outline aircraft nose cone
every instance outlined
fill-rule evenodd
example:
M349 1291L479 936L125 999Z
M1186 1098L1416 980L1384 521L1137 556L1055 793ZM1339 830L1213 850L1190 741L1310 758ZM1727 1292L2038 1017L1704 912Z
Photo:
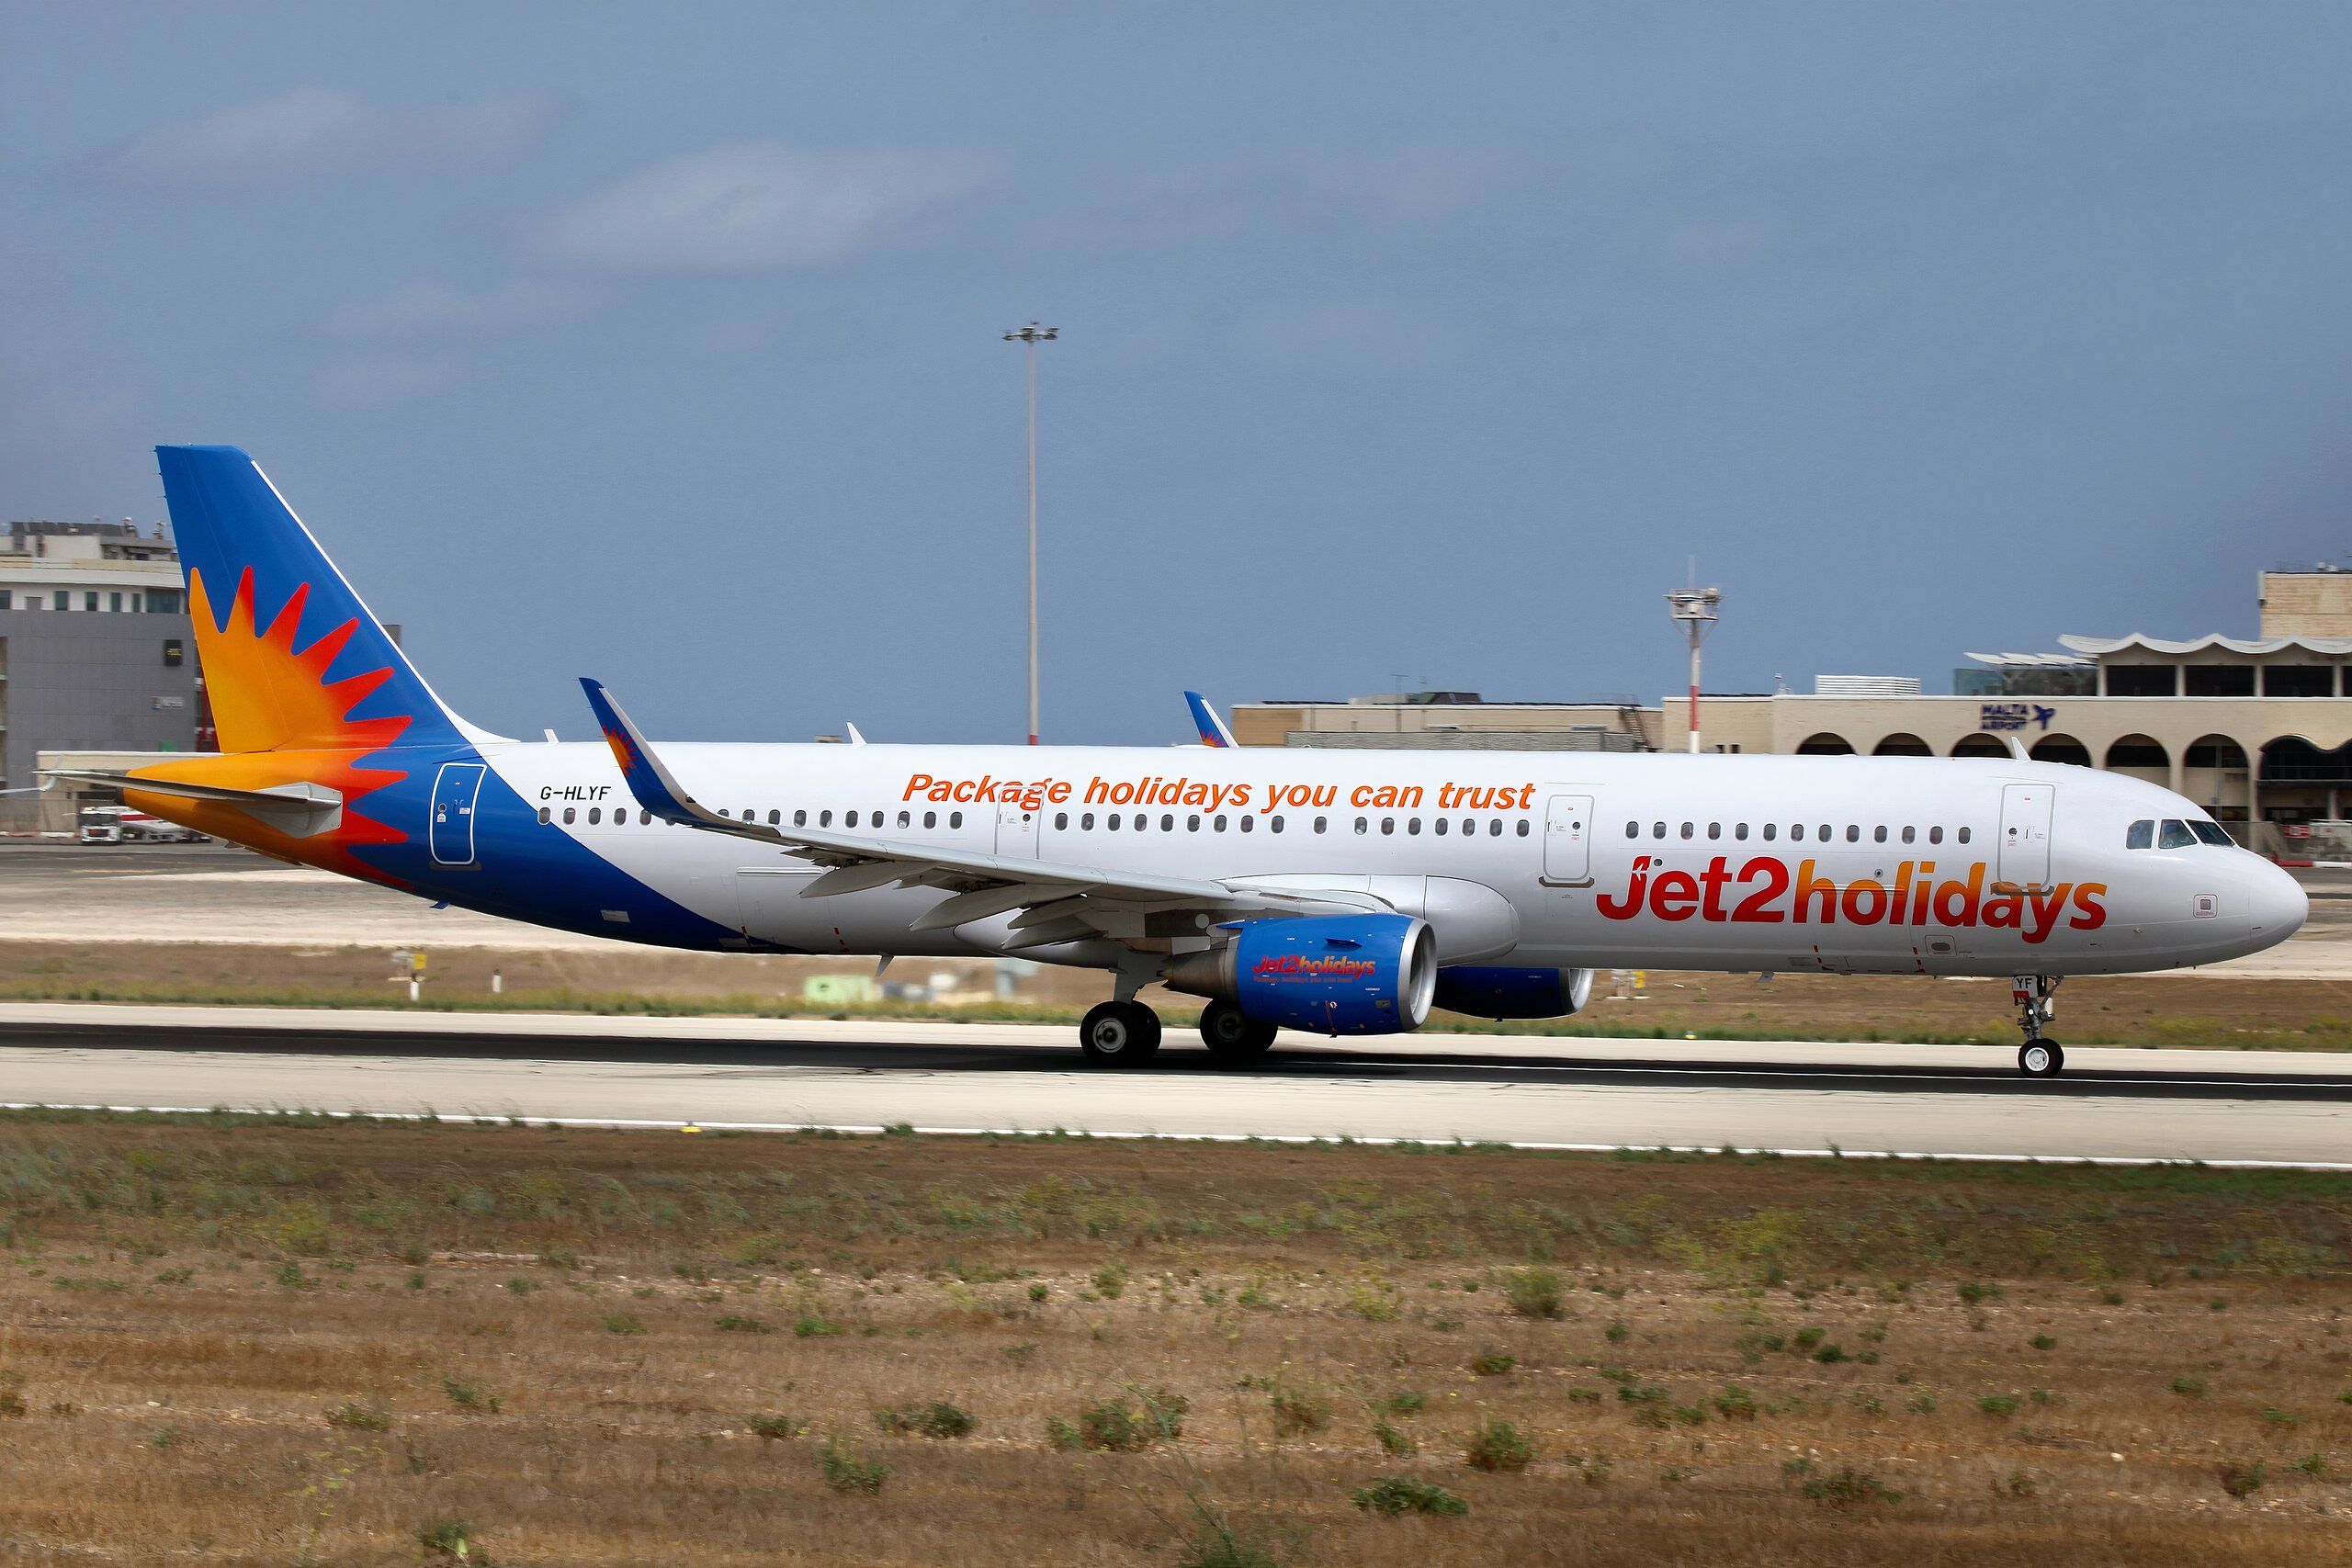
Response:
M2284 869L2271 864L2261 864L2249 890L2248 904L2254 925L2261 934L2274 941L2283 941L2301 928L2309 914L2309 897L2299 882Z

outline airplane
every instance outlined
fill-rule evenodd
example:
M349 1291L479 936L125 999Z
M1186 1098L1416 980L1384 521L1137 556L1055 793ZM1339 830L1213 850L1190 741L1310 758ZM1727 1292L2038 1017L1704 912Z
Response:
M1439 1009L1497 1020L1566 1017L1586 1006L1599 967L2011 977L2027 1076L2059 1074L2064 1052L2046 1030L2060 979L2204 964L2271 947L2298 930L2309 908L2301 886L2185 798L2130 776L2022 759L1243 749L1195 702L1203 746L1149 748L652 743L598 681L582 681L602 741L514 741L469 724L434 693L249 456L232 446L157 448L221 752L78 777L119 784L130 806L265 853L496 916L671 948L797 953L1018 957L1105 971L1114 995L1085 1015L1079 1043L1092 1065L1140 1066L1160 1048L1160 1019L1136 994L1152 982L1206 999L1199 1032L1214 1063L1254 1062L1285 1028L1339 1037L1410 1032Z

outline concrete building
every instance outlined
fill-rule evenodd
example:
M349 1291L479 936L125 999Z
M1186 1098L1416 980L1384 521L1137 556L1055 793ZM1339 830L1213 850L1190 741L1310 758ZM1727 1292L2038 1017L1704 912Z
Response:
M1922 694L1910 677L1821 676L1814 692L1702 695L1698 718L1704 750L1725 752L1973 756L2007 756L2013 739L2036 759L2110 769L2161 783L2205 805L2220 820L2249 824L2247 838L2277 852L2308 821L2339 819L2352 797L2352 570L2319 568L2259 573L2259 635L2252 638L2062 636L2059 653L1972 653L1973 668L1954 671L1951 695ZM1687 730L1687 700L1678 693L1657 705L1490 703L1464 692L1369 697L1343 703L1284 702L1237 705L1231 721L1243 745L1476 745L1552 750L1682 750Z
M11 522L0 536L0 788L20 790L34 784L37 751L183 751L198 749L200 699L195 649L176 551L160 527L146 535L127 520L122 523ZM34 796L0 795L0 829L22 829L40 813Z

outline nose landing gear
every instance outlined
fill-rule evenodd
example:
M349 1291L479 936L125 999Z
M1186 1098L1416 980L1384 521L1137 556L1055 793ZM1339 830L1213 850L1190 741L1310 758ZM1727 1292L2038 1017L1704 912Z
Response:
M2063 1071L2064 1057L2060 1043L2044 1036L2042 1027L2054 1014L2053 994L2059 982L2058 976L2022 975L2012 977L2012 998L2018 1010L2018 1023L2026 1038L2018 1055L2019 1071L2030 1077L2053 1077Z

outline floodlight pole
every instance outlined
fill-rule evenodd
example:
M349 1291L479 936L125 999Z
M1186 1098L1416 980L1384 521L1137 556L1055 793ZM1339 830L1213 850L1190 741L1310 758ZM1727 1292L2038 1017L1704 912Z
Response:
M1004 341L1023 344L1026 357L1028 513L1027 517L1028 581L1028 745L1039 744L1039 676L1036 391L1035 347L1038 343L1055 341L1058 328L1044 328L1034 321L1025 328L1002 333Z
M1711 587L1703 590L1693 587L1668 592L1670 617L1683 627L1689 641L1690 655L1688 719L1688 750L1694 755L1701 750L1699 704L1701 679L1701 645L1719 619L1720 590Z

